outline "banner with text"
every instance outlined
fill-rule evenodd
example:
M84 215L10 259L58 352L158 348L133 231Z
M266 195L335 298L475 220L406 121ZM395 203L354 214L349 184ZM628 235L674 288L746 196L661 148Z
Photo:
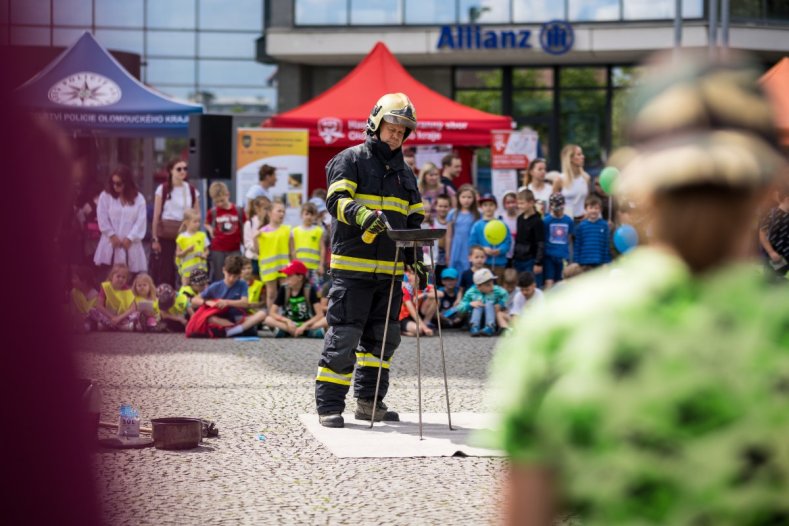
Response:
M307 198L309 132L305 129L240 128L237 132L236 171L235 177L236 203L246 206L246 194L252 186L259 184L258 171L262 165L267 164L274 167L276 171L276 184L269 190L276 200L282 201L286 207L285 223L292 225L300 224L300 208Z
M528 168L529 162L537 156L537 147L539 138L537 132L528 128L520 130L496 130L492 132L491 153L491 166L492 192L496 197L501 210L502 196L509 191L516 191L520 185L518 171Z

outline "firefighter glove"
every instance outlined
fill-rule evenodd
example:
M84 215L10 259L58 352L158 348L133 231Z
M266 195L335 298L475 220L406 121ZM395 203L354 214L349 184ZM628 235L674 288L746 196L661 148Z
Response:
M374 212L367 209L368 214L363 220L358 223L363 231L372 235L375 236L386 230L386 224L380 211Z

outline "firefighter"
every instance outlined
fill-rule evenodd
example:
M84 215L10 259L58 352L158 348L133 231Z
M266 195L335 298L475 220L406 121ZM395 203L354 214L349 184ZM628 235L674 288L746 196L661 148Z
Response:
M411 267L422 284L427 282L427 269L423 262L414 260L414 251L402 250L395 267L396 245L384 232L387 227L383 214L392 229L419 229L424 217L424 210L414 174L404 161L401 145L417 127L416 111L404 93L390 93L381 97L373 108L367 122L367 137L364 143L346 149L330 160L326 167L328 188L327 207L332 217L331 256L330 270L332 281L327 312L328 329L316 379L316 403L321 425L328 427L344 427L342 416L355 365L354 396L357 400L355 418L370 421L376 403L375 420L398 421L399 416L382 402L388 390L390 360L401 339L397 320L402 296L401 283L405 264ZM378 401L373 401L379 366L382 366ZM385 344L383 338L388 307L390 322ZM387 304L392 279L399 281L394 284L391 306ZM379 362L384 345L383 363Z

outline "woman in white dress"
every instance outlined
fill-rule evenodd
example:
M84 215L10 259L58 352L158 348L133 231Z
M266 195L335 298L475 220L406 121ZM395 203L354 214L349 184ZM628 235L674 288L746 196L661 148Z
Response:
M100 271L100 278L103 279L113 264L123 263L129 267L130 272L134 274L147 271L147 263L142 241L145 236L147 227L146 214L146 202L134 183L130 169L125 166L119 166L111 174L107 188L100 194L97 205L97 219L101 236L94 254L94 263Z
M585 201L589 193L590 176L584 169L585 158L581 146L571 144L564 147L561 152L561 164L562 172L560 177L554 182L553 193L562 193L565 198L565 214L573 218L577 223L583 219L585 214Z

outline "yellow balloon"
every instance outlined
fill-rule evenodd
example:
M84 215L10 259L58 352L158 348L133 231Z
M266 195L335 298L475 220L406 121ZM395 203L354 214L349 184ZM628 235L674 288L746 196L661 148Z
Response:
M496 219L488 222L484 229L484 238L492 245L497 245L503 242L507 235L507 226L500 220Z

